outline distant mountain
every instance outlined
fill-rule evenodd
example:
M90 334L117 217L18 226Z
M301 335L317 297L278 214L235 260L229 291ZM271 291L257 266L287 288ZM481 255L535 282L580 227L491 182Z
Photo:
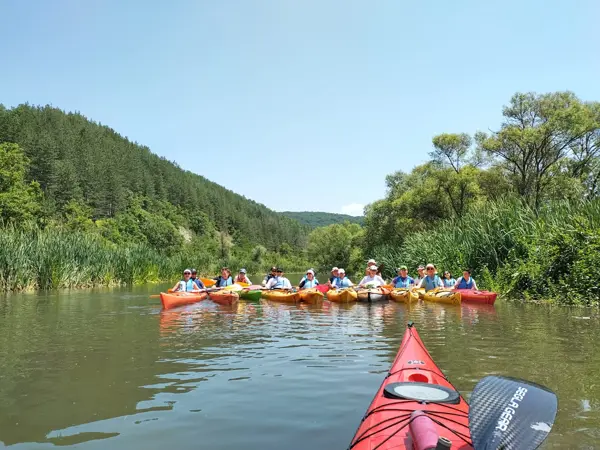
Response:
M313 228L325 226L333 224L346 222L355 223L362 225L364 224L364 216L352 216L344 214L340 214L323 212L304 211L300 212L289 211L285 211L280 213L289 218L294 219L301 223L309 226Z

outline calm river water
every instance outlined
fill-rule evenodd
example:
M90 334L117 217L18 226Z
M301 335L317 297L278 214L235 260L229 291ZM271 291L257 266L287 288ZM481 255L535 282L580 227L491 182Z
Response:
M489 374L503 374L526 378L547 385L559 395L559 411L555 428L543 448L600 449L600 322L598 310L555 308L497 302L496 308L465 305L458 307L421 303L410 310L398 303L338 305L325 302L319 306L292 305L263 301L259 303L243 302L228 308L207 301L162 313L159 299L148 299L162 286L147 286L139 288L16 295L0 299L0 445L18 449L43 449L59 445L87 449L287 449L345 449L397 351L407 321L413 319L434 359L467 399L478 379Z

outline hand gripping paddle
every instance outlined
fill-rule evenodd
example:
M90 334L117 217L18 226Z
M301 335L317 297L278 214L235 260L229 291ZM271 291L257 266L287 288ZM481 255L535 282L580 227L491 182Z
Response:
M474 450L534 450L546 439L553 425L557 412L558 402L556 394L547 388L528 381L505 377L495 376L488 376L479 381L470 397L469 420L469 426Z

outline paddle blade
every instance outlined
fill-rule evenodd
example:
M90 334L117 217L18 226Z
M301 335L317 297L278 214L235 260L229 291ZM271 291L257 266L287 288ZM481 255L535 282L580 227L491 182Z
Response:
M482 379L476 386L470 398L469 424L474 450L495 450L500 449L523 450L532 450L537 448L549 434L555 419L558 403L556 394L543 386L526 381L512 378L495 376L489 376Z
M330 288L329 287L328 285L321 285L321 284L316 286L316 289L323 293L324 293L328 292Z
M211 279L205 278L200 278L205 287L211 287L215 285L216 283L216 281Z

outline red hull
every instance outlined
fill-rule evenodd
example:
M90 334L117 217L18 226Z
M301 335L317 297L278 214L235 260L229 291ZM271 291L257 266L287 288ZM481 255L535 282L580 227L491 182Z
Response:
M219 291L217 292L210 293L210 299L214 302L218 304L225 305L231 305L239 300L239 294L235 292L227 291Z
M180 293L161 293L160 296L162 304L164 309L168 309L184 305L201 301L207 298L208 294L206 292L192 293L191 292L187 293L182 292Z
M463 289L456 289L456 291L461 293L462 302L474 303L485 304L493 305L496 300L497 295L498 294L490 291L486 291Z
M382 450L423 448L425 437L429 438L433 435L436 441L440 436L452 442L452 450L464 450L473 449L468 426L468 405L436 365L429 354L414 327L409 326L404 335L399 351L387 377L379 389L360 425L349 448L355 450ZM392 386L398 386L391 383L408 383L401 386L417 386L415 392L428 387L425 383L439 386L449 392L456 398L452 403L430 401L426 402L403 398L390 398L389 393L383 394L387 386L388 393ZM426 415L418 419L411 422L411 414L415 411L423 411ZM427 426L422 426L423 420Z

